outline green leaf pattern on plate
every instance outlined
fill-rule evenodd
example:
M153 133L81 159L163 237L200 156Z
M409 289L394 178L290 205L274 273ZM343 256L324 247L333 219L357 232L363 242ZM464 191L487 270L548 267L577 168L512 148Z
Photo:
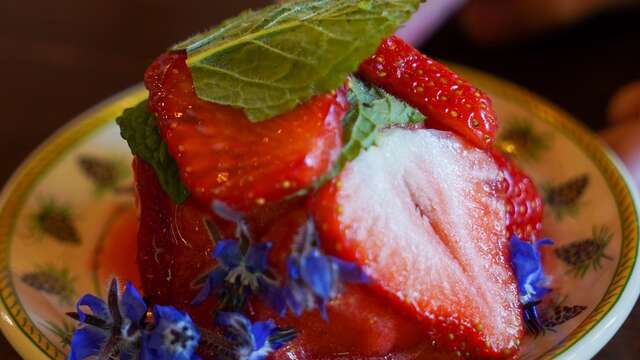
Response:
M48 294L57 296L62 304L69 305L74 302L76 293L74 289L74 283L75 279L71 276L69 269L65 267L57 267L50 264L37 266L35 270L22 274L20 277L23 282L33 288Z
M505 153L522 161L538 161L543 153L551 148L552 135L549 133L542 133L535 129L531 122L525 119L516 118L510 120L505 123L496 143L496 147Z
M569 273L577 277L582 278L590 268L596 271L602 267L601 260L605 259L610 261L614 260L604 252L607 246L611 241L613 237L612 232L605 226L598 227L594 226L592 232L592 237L576 241L560 246L555 247L554 254L566 264L570 268Z
M122 182L129 177L130 173L128 166L123 163L120 159L110 158L87 154L81 154L78 158L78 165L86 177L94 183L96 195L100 196L108 191L123 192L128 187Z
M580 208L585 205L582 200L583 195L587 189L590 180L588 174L581 174L556 185L544 184L542 187L543 199L548 208L553 214L558 221L562 221L565 216L568 215L573 218L579 217Z
M69 206L51 198L41 203L39 209L31 218L31 224L36 233L47 235L60 242L71 244L79 244L81 239L75 224L74 225L72 212Z

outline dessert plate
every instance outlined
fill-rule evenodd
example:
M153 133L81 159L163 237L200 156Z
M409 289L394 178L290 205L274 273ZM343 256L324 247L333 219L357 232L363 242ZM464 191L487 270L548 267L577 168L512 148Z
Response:
M64 359L74 324L64 316L78 296L88 292L102 294L104 285L112 274L135 281L135 216L129 150L114 121L124 108L133 106L147 95L140 85L113 97L82 114L56 133L28 158L7 184L0 198L0 328L22 357L29 359ZM545 253L545 266L552 279L553 294L541 309L546 329L542 336L526 336L519 355L523 359L585 359L594 355L613 336L633 307L640 289L640 266L638 262L638 198L625 171L618 160L597 138L562 111L536 96L516 86L483 73L459 66L451 67L491 95L502 124L499 146L509 152L543 190L546 205L545 234L555 240L555 245Z

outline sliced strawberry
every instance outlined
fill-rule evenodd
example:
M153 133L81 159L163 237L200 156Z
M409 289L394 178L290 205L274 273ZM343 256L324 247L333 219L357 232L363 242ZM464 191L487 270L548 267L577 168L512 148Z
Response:
M195 93L190 72L185 63L185 55L181 53L169 53L161 56L150 66L145 75L145 83L150 92L149 102L151 111L157 115L159 128L171 154L176 160L181 171L181 178L194 197L207 207L214 199L218 199L237 209L246 209L282 198L308 186L327 171L338 154L341 146L341 120L346 111L347 105L341 92L317 96L288 113L260 123L251 123L241 110L200 100Z
M490 155L467 145L452 133L433 130L390 129L384 132L376 147L371 148L350 163L336 180L321 189L314 202L313 209L325 246L331 246L334 252L363 266L380 292L395 303L398 308L411 313L429 327L429 337L441 348L473 358L491 358L510 357L517 348L522 332L522 321L515 279L509 263L504 204L496 193L501 173Z
M512 161L496 150L491 151L495 161L503 172L504 178L504 186L502 190L506 201L506 215L508 239L514 234L520 238L531 241L535 241L541 236L542 230L543 213L544 209L543 202L533 181Z
M480 148L489 148L494 141L498 125L496 115L489 97L481 91L443 65L427 57L395 35L383 41L376 53L361 64L359 71L360 76L410 104L415 107L428 117L427 126L454 131Z
M259 303L254 304L256 321L271 318L276 319L280 326L295 328L298 334L297 339L275 355L275 359L291 359L292 353L298 359L364 358L390 356L395 360L400 353L408 353L427 343L424 327L414 318L390 306L387 300L381 297L365 285L348 285L338 298L327 305L328 321L323 320L318 310L304 313L299 317L289 314L282 319ZM282 218L265 236L265 240L271 241L274 245L270 254L270 261L284 278L285 274L285 261L291 250L293 239L297 231L306 221L308 215L304 209L299 209ZM430 349L429 345L423 351Z

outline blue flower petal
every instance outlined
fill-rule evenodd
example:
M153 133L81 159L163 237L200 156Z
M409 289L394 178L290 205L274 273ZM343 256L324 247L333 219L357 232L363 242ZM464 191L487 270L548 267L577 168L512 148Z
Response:
M322 299L319 299L318 301L318 305L317 305L320 312L321 316L323 320L328 321L328 313L326 307L326 301Z
M324 300L330 299L333 282L332 271L330 262L328 258L317 251L313 251L311 254L302 257L300 261L301 275L304 281L314 292L318 296Z
M238 244L235 240L223 240L217 243L213 253L215 258L225 267L229 268L233 268L237 266L241 263L243 256Z
M343 282L354 283L368 283L369 279L365 272L364 272L360 266L355 263L346 261L335 257L331 257L331 261L337 268L340 278Z
M272 320L253 323L243 315L239 313L218 313L216 317L216 322L224 328L224 335L230 343L238 359L253 360L262 360L266 359L268 355L296 337L294 329L279 329Z
M90 294L86 294L79 299L76 305L76 310L79 317L79 321L84 322L86 318L86 313L82 311L82 307L87 306L91 311L93 315L98 317L108 322L111 322L111 317L110 312L106 303L101 299L95 296Z
M154 319L157 323L166 322L173 323L182 321L190 317L184 313L179 311L175 308L171 306L165 306L155 305L153 308Z
M517 279L521 303L525 304L541 300L544 295L551 290L545 286L548 282L543 270L540 250L540 246L553 244L552 240L546 239L532 243L523 241L513 234L511 241L510 248L513 268Z
M226 220L234 223L238 223L242 222L244 218L241 213L234 210L227 205L223 202L218 200L214 200L212 204L212 209L215 214Z
M124 316L135 324L139 323L145 316L147 310L147 306L142 297L132 284L127 281L124 292L121 298L120 303L121 310Z
M298 258L293 256L289 256L286 261L286 266L289 278L292 280L298 280L301 276L300 266L299 266L298 262Z
M264 272L267 267L268 256L267 258L268 253L272 246L270 242L260 243L250 246L245 257L245 263L248 268L253 272Z
M218 267L208 274L207 278L201 289L194 299L192 300L191 304L196 305L200 304L205 301L210 294L215 291L222 286L227 275L229 271L226 269Z
M331 256L324 255L320 247L320 241L313 221L311 217L298 231L294 241L292 253L288 257L286 261L288 280L284 290L287 305L295 315L299 315L304 311L319 307L323 318L327 319L326 304L338 295L342 288L342 283L364 283L369 280L364 271L356 264Z
M69 360L80 360L99 354L102 347L107 339L107 335L105 332L93 327L86 326L80 328L75 331L71 340L71 351L67 358Z
M307 296L305 289L299 285L295 281L291 281L286 287L284 291L287 305L296 316L300 316L306 308L306 302Z
M253 335L254 341L254 351L260 352L260 350L266 347L271 348L268 342L271 335L277 328L273 321L269 320L270 321L258 322L254 323L251 327L251 331Z
M268 281L261 277L259 280L260 291L263 297L266 301L270 308L277 312L281 316L285 314L286 308L286 302L284 290L278 284L274 282Z

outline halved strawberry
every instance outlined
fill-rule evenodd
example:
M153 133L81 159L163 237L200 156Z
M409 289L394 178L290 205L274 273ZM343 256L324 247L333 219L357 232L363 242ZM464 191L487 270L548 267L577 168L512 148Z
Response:
M533 181L512 161L497 150L492 150L491 153L495 161L502 171L504 178L502 192L505 198L506 204L507 234L509 239L514 233L521 239L530 241L534 241L541 237L544 206L539 193Z
M498 125L496 115L489 97L481 91L443 65L427 57L395 35L384 40L375 54L361 64L358 74L371 83L378 86L415 107L428 117L427 126L454 131L479 147L485 149L492 145Z
M185 53L168 53L161 56L150 66L145 75L145 84L150 93L149 102L151 111L157 115L160 132L181 171L181 178L194 197L208 207L215 198L237 209L246 209L282 198L306 187L326 172L340 151L341 143L341 120L348 108L342 92L317 96L288 113L260 123L251 123L241 110L200 100L195 93L190 72L185 63Z
M496 193L501 173L490 155L470 146L451 133L432 130L389 129L385 131L375 147L369 149L348 165L336 180L322 188L314 201L313 210L325 246L331 246L334 252L363 266L378 290L402 309L411 313L429 327L429 336L440 348L472 358L510 357L517 348L523 331L519 299L514 276L510 266L506 231L504 203Z

